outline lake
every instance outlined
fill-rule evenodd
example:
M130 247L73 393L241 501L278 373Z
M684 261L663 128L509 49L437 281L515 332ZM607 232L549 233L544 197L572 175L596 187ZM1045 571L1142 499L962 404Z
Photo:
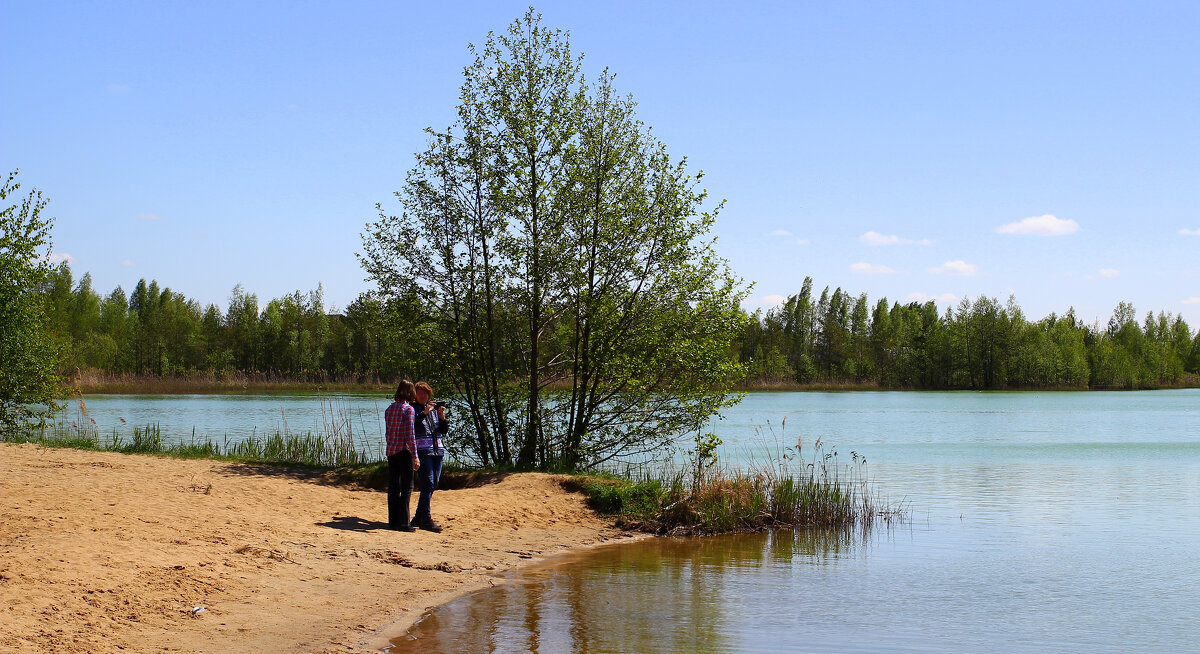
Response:
M127 440L135 427L158 426L164 442L212 441L223 444L276 433L317 434L330 432L334 424L353 434L357 447L375 458L382 458L383 412L393 400L385 393L329 394L309 393L210 394L173 395L139 394L84 395L81 402L74 399L55 420L66 426L92 424L101 438L111 439L114 433Z
M713 425L726 464L738 465L802 438L807 459L817 438L845 464L857 453L880 495L911 510L911 520L901 527L854 534L817 534L787 531L704 539L666 539L600 548L508 574L508 582L439 607L392 647L395 652L519 651L666 652L802 651L819 652L1174 652L1200 650L1200 389L1140 392L986 393L754 393ZM320 431L326 418L315 395L250 396L89 396L84 399L101 432L158 422L165 438L240 437L265 430ZM364 447L377 447L385 396L340 396L341 414L349 416Z
M789 393L751 395L716 428L734 462L801 436L810 444L820 435L827 448L864 455L878 490L912 509L911 521L904 527L852 534L778 532L702 539L659 539L571 555L507 575L508 582L439 607L393 644L392 652L525 651L582 652L1196 652L1200 644L1200 391L1187 390L1126 393Z

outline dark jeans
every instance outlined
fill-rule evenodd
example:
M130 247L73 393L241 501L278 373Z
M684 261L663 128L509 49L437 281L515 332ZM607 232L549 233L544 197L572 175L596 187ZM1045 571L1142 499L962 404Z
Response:
M419 452L420 467L418 471L418 477L420 485L420 491L417 509L413 521L418 524L424 524L432 522L430 507L431 497L440 480L443 464L444 455L427 454Z
M387 457L388 463L389 479L387 495L388 501L388 517L389 527L393 529L410 526L409 507L413 484L412 454L408 451L402 451Z

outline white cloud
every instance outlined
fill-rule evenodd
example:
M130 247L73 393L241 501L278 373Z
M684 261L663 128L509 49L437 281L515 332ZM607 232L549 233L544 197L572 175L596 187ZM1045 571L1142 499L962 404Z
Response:
M886 275L895 274L897 271L889 267L880 265L875 265L864 262L858 262L850 266L850 270L855 273L871 275Z
M164 220L163 216L153 213L146 212L148 213L143 213L138 216L138 219L145 221L159 221Z
M783 304L786 300L785 296L777 294L769 294L764 296L748 298L742 302L742 307L748 311L752 311L761 308L769 308Z
M874 231L868 231L859 237L860 242L870 246L903 245L917 245L928 246L933 242L926 238L915 240L906 238L902 238L897 235L884 235Z
M778 229L771 232L771 236L790 236L794 235L789 230Z
M1118 277L1120 273L1117 269L1106 268L1102 269L1098 272L1098 276L1102 278L1113 278Z
M915 302L924 303L929 301L933 301L944 304L952 304L957 302L959 297L952 293L946 293L935 295L931 295L921 292L912 292L904 300L905 303Z
M108 87L109 92L115 94L121 94L129 92L130 87L122 84L110 83Z
M1191 305L1196 304L1200 304L1200 297L1194 296L1181 300L1181 304L1186 304Z
M1061 219L1049 214L1039 216L1029 217L1017 222L1009 223L995 228L996 233L1007 234L1050 236L1071 234L1079 230L1079 226L1076 221L1069 219Z
M126 267L133 267L137 265L137 263L131 260L127 259L123 261L122 260L121 266Z
M46 259L50 264L55 265L65 262L69 264L75 264L77 260L71 255L65 252L60 252L58 253L51 253Z
M1179 230L1179 234L1183 235L1192 236L1200 236L1200 229L1189 229L1185 228Z
M798 239L794 242L798 245L809 245L810 243L811 242L807 239Z
M946 261L942 266L927 268L928 272L935 274L944 274L956 276L973 276L977 273L978 267L973 264L969 264L962 260Z

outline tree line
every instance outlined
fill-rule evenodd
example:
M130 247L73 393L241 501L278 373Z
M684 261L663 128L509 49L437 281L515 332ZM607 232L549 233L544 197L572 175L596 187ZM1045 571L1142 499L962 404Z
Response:
M846 384L915 389L1135 389L1194 384L1200 368L1200 331L1193 334L1183 317L1166 312L1147 312L1140 322L1133 305L1121 301L1106 325L1084 323L1071 308L1063 315L1052 314L1039 320L1028 320L1013 296L1003 303L987 296L963 300L942 312L934 302L890 303L885 297L871 304L865 293L855 296L839 288L814 296L812 278L805 279L800 293L789 296L781 306L755 313L739 343L738 355L748 366L748 379L755 384Z
M814 297L812 278L806 278L801 290L776 307L743 315L742 328L726 347L732 363L745 366L745 387L837 384L870 385L892 389L1012 389L1033 388L1138 389L1193 383L1200 372L1200 331L1193 332L1183 317L1160 311L1138 316L1131 303L1121 302L1106 323L1085 323L1072 311L1029 320L1013 297L1004 302L983 296L940 311L934 302L903 304L827 288ZM153 281L139 280L131 294L118 287L103 297L93 288L90 273L75 281L68 263L53 268L40 288L48 319L46 330L61 353L61 373L85 370L134 375L258 374L298 381L337 380L388 384L403 375L449 382L444 369L432 363L427 348L440 337L419 302L383 299L375 292L362 293L339 314L326 313L321 288L260 302L255 294L235 286L225 307L203 305ZM499 320L512 322L518 309L498 307ZM514 366L522 358L516 351L502 355Z
M121 286L102 296L93 288L91 274L85 274L76 282L69 265L63 262L49 272L39 288L46 316L46 331L60 356L61 373L92 370L116 374L168 376L248 374L295 381L391 381L401 375L424 376L422 357L413 355L414 335L396 326L409 323L397 302L387 303L371 292L361 294L339 314L326 313L322 287L306 292L298 291L264 302L238 284L232 291L226 306L204 305L154 281L140 280L128 294Z

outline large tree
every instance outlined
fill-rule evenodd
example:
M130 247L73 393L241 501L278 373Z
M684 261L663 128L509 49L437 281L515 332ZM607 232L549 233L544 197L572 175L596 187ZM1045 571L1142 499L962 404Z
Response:
M452 389L462 397L474 432L469 453L482 462L528 466L590 467L616 457L665 448L681 433L698 427L730 400L727 391L742 371L729 352L744 316L737 307L745 292L716 253L708 236L718 208L702 209L707 198L681 160L674 160L634 114L634 102L617 94L607 71L589 85L563 31L547 29L532 10L501 35L491 34L465 71L456 125L433 136L398 194L404 213L381 216L364 234L363 265L386 297L417 298L429 328L422 337L429 354L444 366Z
M52 272L49 260L53 219L41 216L47 202L39 191L33 190L18 204L8 204L10 195L16 195L20 186L13 171L0 187L0 429L8 431L40 420L57 409L57 400L61 398L62 381L57 371L59 351L47 330L42 294L38 289ZM30 411L31 404L47 407L47 411Z

